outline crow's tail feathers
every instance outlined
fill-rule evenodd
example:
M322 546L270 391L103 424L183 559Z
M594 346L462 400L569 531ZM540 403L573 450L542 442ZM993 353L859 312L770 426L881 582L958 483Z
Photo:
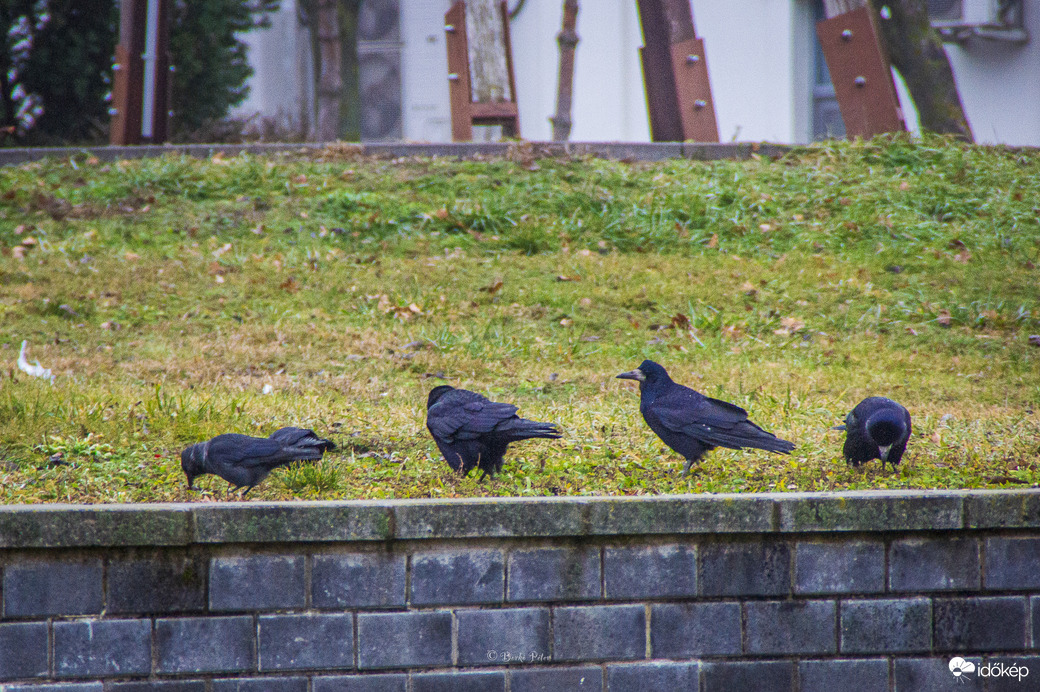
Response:
M511 436L515 441L538 438L549 439L557 439L563 436L555 424L533 421L525 419L520 419L511 431Z

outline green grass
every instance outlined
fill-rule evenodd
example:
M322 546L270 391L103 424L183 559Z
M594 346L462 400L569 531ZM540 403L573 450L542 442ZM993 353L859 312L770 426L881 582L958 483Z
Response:
M224 431L265 435L283 424L305 425L330 434L342 447L320 464L276 471L249 498L306 499L1036 486L1040 481L1040 376L1029 336L1040 332L1040 154L929 139L819 144L775 160L630 164L593 159L465 162L361 159L333 147L312 157L163 158L106 164L84 158L0 169L0 502L126 502L224 498L226 483L208 475L202 495L187 492L177 456L182 447ZM643 424L634 385L613 378L646 358L663 363L677 381L743 406L760 425L799 444L791 457L716 449L685 480L677 475L682 463ZM425 393L443 381L515 403L526 417L560 423L565 439L514 444L502 475L482 483L452 475L425 430ZM898 473L847 469L840 455L841 434L830 430L861 397L885 394L904 403L914 416L914 437ZM22 339L30 340L30 358L54 370L55 384L25 376L14 365ZM48 466L47 458L60 451L70 466Z

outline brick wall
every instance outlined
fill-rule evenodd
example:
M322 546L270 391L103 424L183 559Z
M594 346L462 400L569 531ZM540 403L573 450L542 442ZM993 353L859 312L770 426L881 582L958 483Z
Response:
M0 688L3 692L212 691L295 692L489 690L804 690L1040 690L1040 492L874 493L430 502L342 503L247 503L153 506L0 508ZM953 675L947 664L955 654L981 664L1017 665L1030 670L1027 678Z

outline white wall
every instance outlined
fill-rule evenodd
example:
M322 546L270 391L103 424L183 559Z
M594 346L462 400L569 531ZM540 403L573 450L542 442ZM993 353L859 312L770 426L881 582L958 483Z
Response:
M1031 40L1023 46L982 39L972 39L962 47L951 43L946 46L964 108L976 141L982 143L998 143L1021 146L1040 146L1040 3L1029 0L1025 1L1025 23Z
M275 121L279 127L306 135L309 130L313 105L312 77L313 67L308 31L298 26L295 0L283 0L279 11L271 16L270 29L248 32L238 36L247 45L249 60L255 71L254 77L249 80L250 91L246 99L230 113L233 117L246 118L257 116Z

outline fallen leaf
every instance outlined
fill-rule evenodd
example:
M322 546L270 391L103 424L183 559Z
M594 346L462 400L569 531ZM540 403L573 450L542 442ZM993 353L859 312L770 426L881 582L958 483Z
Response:
M221 284L225 282L224 276L219 274L218 273L215 277L215 279L216 283L220 283Z
M307 175L301 174L293 178L293 182L297 184L305 184L307 181Z
M19 245L12 248L11 251L12 254L16 259L23 260L26 252L27 248Z
M930 437L931 442L935 444L941 444L941 436L939 432L935 431Z
M899 188L901 191L905 191L909 190L912 186L906 181L904 181L900 183Z
M128 261L135 262L140 259L140 255L130 251L124 252L124 259Z
M707 244L706 247L710 249L714 249L718 247L719 243L718 233L712 235Z
M232 249L232 243L225 243L224 245L210 253L214 258L218 258L224 254Z
M774 227L770 224L764 223L759 225L760 231L764 233L768 233L774 230Z
M377 306L377 310L384 313L390 312L391 306L388 296L386 294L382 294L377 296L378 300Z
M573 324L573 320L569 318L564 318L559 321L560 326L568 327L572 325Z
M584 297L579 300L579 305L584 308L592 308L593 302L589 297Z
M1040 347L1040 335L1030 335L1028 338L1028 343L1033 346Z
M556 277L556 281L561 282L572 282L581 281L581 277L577 275L572 276L564 275L559 275Z
M447 219L449 217L450 213L446 208L442 208L432 213L432 216L438 219L443 220Z
M954 259L956 262L967 264L971 257L971 253L967 250L963 250L955 255Z
M299 285L297 281L294 276L291 276L280 284L280 288L289 292L294 293L299 290Z
M675 328L681 330L689 330L692 326L688 317L680 312L671 317L671 325Z
M493 295L499 291L504 285L503 280L499 279L486 286L479 289L480 291L489 293L489 295Z
M785 317L781 319L781 328L774 330L774 334L782 336L792 334L802 329L805 325L805 322L793 317Z
M26 237L21 241L21 245L25 247L30 247L34 246L38 244L36 239L32 237Z
M14 232L16 235L20 235L26 231L31 229L31 227L25 224L21 224L15 227Z
M950 249L955 249L962 250L966 248L966 244L961 240L955 238L949 242L948 247Z
M912 327L908 326L905 329L906 332L914 336L918 336L918 332Z
M937 318L937 322L944 327L950 327L952 322L952 317L950 311L946 309L942 309L938 314Z

